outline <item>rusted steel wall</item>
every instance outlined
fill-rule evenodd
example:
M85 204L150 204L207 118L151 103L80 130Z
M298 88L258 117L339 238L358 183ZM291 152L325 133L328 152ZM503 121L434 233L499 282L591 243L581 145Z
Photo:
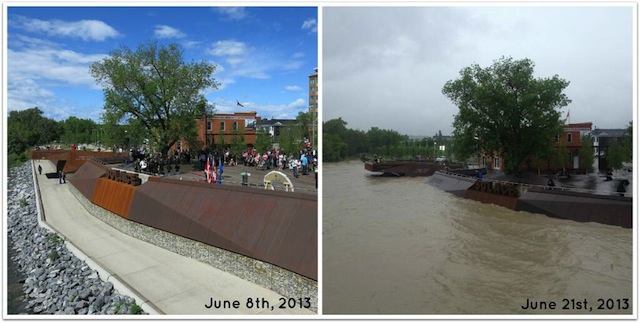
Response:
M521 187L516 183L492 181L477 181L466 190L463 195L456 194L467 184L455 176L450 176L446 174L437 173L427 182L436 187L463 197L486 203L496 204L517 211L524 211L542 214L553 217L581 222L593 222L629 228L633 228L633 200L629 197L600 195L571 191L563 191L546 188L530 187Z
M317 200L315 196L299 193L270 191L253 188L214 185L203 183L151 179L137 188L128 218L131 220L231 251L274 264L307 277L317 280Z
M464 197L485 203L495 204L515 210L516 205L519 194L518 185L514 183L491 181L483 181L477 180L473 185L468 188L464 196Z
M444 191L451 193L459 197L465 197L469 188L475 184L475 180L471 178L454 174L448 174L437 172L427 180L429 184Z
M105 177L97 178L97 181L91 202L103 208L121 216L127 218L136 188L135 186L108 179Z
M106 178L107 167L93 161L88 161L69 180L81 193L95 204L131 220L155 228L273 264L317 281L317 199L315 195L293 192L272 191L253 188L153 178L139 186L130 185Z
M458 168L463 165L457 164L449 164L424 161L391 161L389 162L376 163L374 162L365 162L365 169L372 172L380 172L388 174L392 174L402 176L430 176L434 174L434 172L448 168Z
M510 209L515 210L516 205L518 198L487 192L478 191L471 189L467 189L465 196L466 198L489 204L493 204L509 208Z
M625 197L597 195L577 192L567 192L551 190L537 189L530 189L523 193L517 204L515 210L532 212L544 214L553 217L572 220L582 222L595 222L605 224L621 226L627 228L632 228L633 224L633 215L632 198Z
M102 165L94 161L88 161L80 168L74 174L69 180L88 200L92 201L97 183L97 179L103 176L107 173L108 167Z
M63 171L66 173L75 173L87 160L91 160L93 158L112 158L123 154L115 152L101 152L78 150L31 150L31 159L47 159L56 162L59 160L65 160L66 162Z

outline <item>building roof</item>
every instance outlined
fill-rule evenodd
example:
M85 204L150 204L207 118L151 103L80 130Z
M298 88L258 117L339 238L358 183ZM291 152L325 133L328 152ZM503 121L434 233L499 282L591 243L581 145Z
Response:
M268 119L263 119L258 122L258 126L276 126L276 123L280 123L280 125L293 125L297 123L297 119L274 119L266 120Z
M627 129L596 129L591 132L591 136L606 137L623 137L627 135Z
M592 127L592 122L585 122L581 123L572 123L564 125L563 127L565 131L591 131Z

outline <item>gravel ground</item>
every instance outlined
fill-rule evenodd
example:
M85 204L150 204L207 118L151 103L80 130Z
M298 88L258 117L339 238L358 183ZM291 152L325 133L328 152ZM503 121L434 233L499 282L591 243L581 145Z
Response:
M18 269L24 276L22 283L25 296L25 308L34 314L60 314L64 315L85 314L107 315L116 314L145 314L132 298L119 294L111 282L103 282L97 272L89 267L85 262L80 260L68 250L59 236L38 225L35 188L33 181L31 163L27 162L22 166L10 169L8 181L7 204L7 235L12 244L14 258L12 259ZM8 313L12 314L32 314L30 313Z

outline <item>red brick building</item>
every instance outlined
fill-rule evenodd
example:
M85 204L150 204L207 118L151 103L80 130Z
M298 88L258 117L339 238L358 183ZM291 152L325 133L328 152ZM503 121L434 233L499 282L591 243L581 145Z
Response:
M567 155L565 169L570 170L579 169L579 153L582 143L582 136L587 135L592 131L592 122L567 124L563 126L563 131L562 135L557 135L553 143L554 149L559 150L563 145L566 150ZM509 157L497 153L489 154L482 152L478 159L478 163L480 167L485 167L489 170L504 170L504 159ZM538 165L535 165L532 157L521 162L519 169L522 171L533 170L533 169L545 172L553 168L553 160L547 160Z
M261 119L254 110L250 112L238 112L231 114L215 114L212 116L205 116L195 120L197 132L197 141L198 147L189 147L188 143L184 140L179 140L171 149L200 149L206 146L210 147L230 144L242 137L246 145L253 145L256 141L256 134L257 124Z

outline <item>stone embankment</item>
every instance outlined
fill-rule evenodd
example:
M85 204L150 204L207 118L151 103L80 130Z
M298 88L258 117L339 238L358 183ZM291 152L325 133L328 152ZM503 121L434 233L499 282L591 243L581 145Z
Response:
M15 256L14 261L18 270L24 275L23 288L27 310L32 313L8 313L12 314L61 314L65 315L80 314L143 314L142 310L131 297L120 295L111 282L103 282L96 271L91 268L66 248L64 241L56 234L38 225L37 203L31 165L27 162L24 166L11 168L8 181L7 206L8 239L12 242Z

